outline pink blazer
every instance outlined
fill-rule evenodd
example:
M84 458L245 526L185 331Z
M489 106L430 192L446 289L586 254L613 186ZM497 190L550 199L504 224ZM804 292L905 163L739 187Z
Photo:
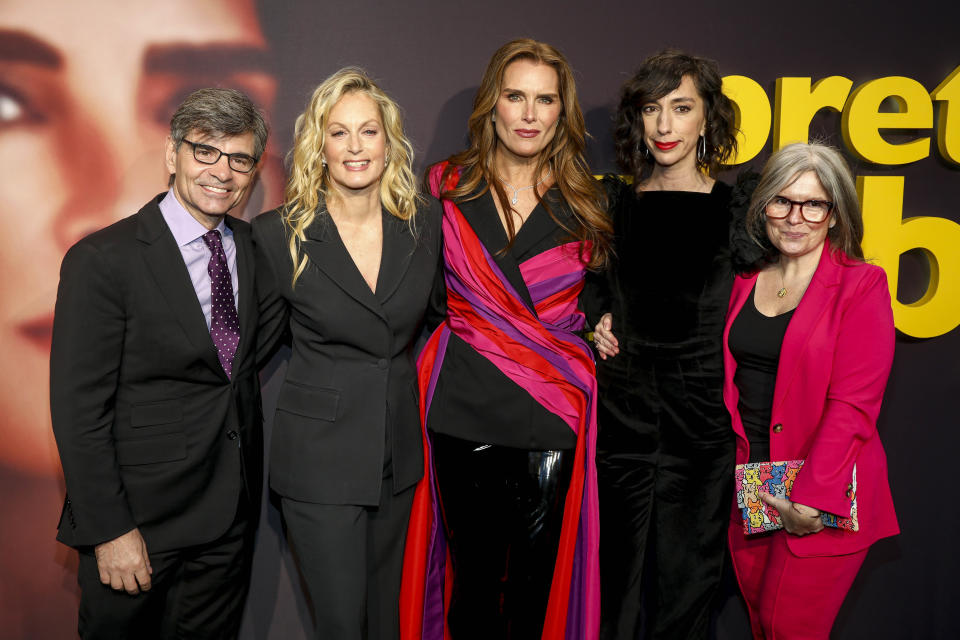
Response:
M785 334L778 367L770 427L770 451L772 460L806 459L796 479L790 499L831 513L850 516L850 501L847 495L856 463L859 532L845 532L830 527L812 536L787 536L789 548L797 556L825 556L846 554L864 549L880 538L900 533L888 484L886 457L875 425L894 354L894 329L890 297L885 272L879 267L849 260L842 252L832 252L827 242L811 282L793 316ZM724 399L736 436L736 463L749 460L749 446L738 410L739 391L733 381L737 364L729 349L729 328L744 304L750 301L757 274L734 279L723 338L725 370ZM743 535L739 510L734 503L730 535Z

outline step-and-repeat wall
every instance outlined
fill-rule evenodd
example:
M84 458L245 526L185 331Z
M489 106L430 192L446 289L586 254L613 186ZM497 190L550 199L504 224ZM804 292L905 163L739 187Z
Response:
M0 379L0 636L14 638L72 638L76 627L76 555L53 540L64 491L50 425L48 402L48 355L59 264L65 250L83 234L132 213L167 184L162 152L170 113L188 92L203 85L233 86L250 94L270 117L272 132L265 169L243 215L249 217L280 203L284 157L291 144L293 123L314 86L339 67L356 64L368 69L405 109L407 131L416 148L418 170L462 148L474 91L489 57L499 45L520 35L541 39L561 48L574 68L590 134L589 158L595 173L616 171L610 133L619 86L644 57L670 46L717 59L741 121L740 155L725 179L744 167L758 169L772 150L794 140L820 139L845 149L855 170L866 221L865 253L885 269L896 294L897 355L879 426L888 453L891 483L903 534L874 546L837 621L837 635L846 638L958 638L956 529L960 521L952 500L960 441L955 401L960 395L960 56L957 4L940 2L802 3L629 2L549 3L417 1L408 3L222 0L120 1L2 0L0 12ZM243 638L307 638L310 620L276 509L268 498L258 539L251 596L243 627ZM715 625L719 639L746 637L745 615L730 584ZM267 436L283 361L278 357L263 373ZM682 250L683 238L664 238Z

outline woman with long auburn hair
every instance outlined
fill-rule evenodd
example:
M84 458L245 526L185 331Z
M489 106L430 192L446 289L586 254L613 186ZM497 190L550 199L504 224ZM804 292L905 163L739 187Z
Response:
M281 498L286 531L313 604L317 638L395 639L399 636L398 603L404 542L415 486L423 471L420 429L417 412L413 344L421 332L440 251L439 206L428 207L418 195L412 167L412 148L404 135L399 107L360 69L346 67L319 85L296 124L292 169L283 206L254 219L253 232L257 248L257 284L262 318L261 349L268 349L282 331L289 330L293 346L275 416L270 465L270 486Z
M586 271L607 261L610 231L603 192L590 175L583 155L586 133L570 67L560 52L544 43L522 38L506 44L493 55L482 80L469 121L470 147L429 169L429 189L443 206L443 278L435 288L433 307L438 325L429 338L418 365L428 459L424 481L418 489L405 560L401 631L405 638L441 638L446 624L453 638L595 638L599 627L598 514L594 464L595 420L595 366L591 350L579 334L585 320L577 305Z

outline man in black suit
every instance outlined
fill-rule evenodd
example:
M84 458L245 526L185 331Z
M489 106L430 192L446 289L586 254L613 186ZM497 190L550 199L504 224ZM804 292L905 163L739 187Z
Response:
M227 89L200 89L189 96L173 116L165 155L172 187L146 204L139 212L79 241L63 259L55 313L51 359L51 414L67 487L58 540L79 550L80 633L83 638L235 637L249 580L253 540L262 482L262 422L255 354L257 311L250 226L225 214L241 202L254 180L268 135L264 119L245 94Z

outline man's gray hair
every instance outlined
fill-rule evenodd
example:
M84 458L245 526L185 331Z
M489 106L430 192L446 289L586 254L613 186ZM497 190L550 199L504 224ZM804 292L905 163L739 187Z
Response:
M254 136L254 157L258 159L262 156L267 142L268 128L262 115L247 95L237 90L222 88L204 88L193 92L183 101L171 118L170 127L170 135L177 150L185 138L193 131L213 136L234 136L252 132Z

